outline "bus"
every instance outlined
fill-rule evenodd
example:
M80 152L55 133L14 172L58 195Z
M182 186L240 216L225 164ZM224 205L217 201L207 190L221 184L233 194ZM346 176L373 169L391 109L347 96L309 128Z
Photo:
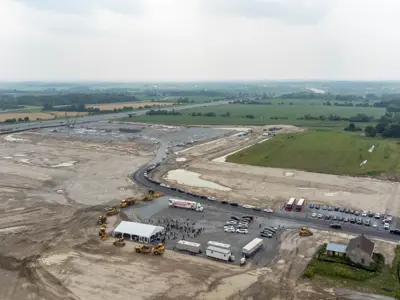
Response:
M296 209L297 211L301 211L303 208L305 203L305 199L304 198L300 198L296 205Z
M295 199L294 197L293 197L289 199L285 206L285 210L291 211L292 210L294 205Z

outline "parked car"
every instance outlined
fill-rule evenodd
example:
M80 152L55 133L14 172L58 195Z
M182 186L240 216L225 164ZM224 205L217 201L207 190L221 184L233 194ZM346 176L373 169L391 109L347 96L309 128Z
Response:
M248 234L248 230L246 229L237 229L236 232L239 233L244 234Z
M245 219L250 219L248 220L253 221L254 217L253 216L249 216L245 215L247 216L242 216L242 220Z
M254 207L250 205L243 205L243 208L250 209Z
M362 224L363 222L362 218L357 218L356 220L357 224Z
M390 224L388 223L384 223L384 228L385 230L389 230L390 228Z
M361 213L357 210L353 213L357 216L361 215L359 214Z
M233 206L237 207L238 205L238 203L231 202L230 205Z
M350 209L349 213L351 214L355 214L355 211L352 209Z
M225 230L223 231L233 233L236 231L234 227L228 227L223 229Z
M369 219L365 219L364 221L364 225L366 226L370 226L371 223Z
M319 204L315 204L315 209L320 209L320 205Z
M323 210L327 210L327 206L324 205L324 207L323 205L321 209Z
M367 217L368 213L367 211L363 211L361 214L362 217Z
M263 209L264 212L269 213L273 213L273 210L269 208L265 209Z
M259 234L263 237L273 238L272 237L274 236L270 233L268 232L264 232L264 231Z
M207 197L208 200L214 201L217 199L214 197L209 196L211 197Z
M377 219L380 219L381 215L380 217L380 213L375 213L375 216L373 216Z
M228 201L224 200L220 202L223 204L228 204Z
M332 218L333 221L336 221L337 220L337 216L334 215Z
M312 213L311 217L316 218L317 217L317 213Z
M227 221L226 224L229 225L236 225L239 223L237 221L231 220L229 221Z
M255 211L260 211L263 209L256 207L251 208Z
M368 212L367 216L371 218L374 217L374 213L372 212Z
M233 220L240 221L240 218L235 216L231 216L232 221Z
M318 218L321 219L323 218L323 215L322 214L318 214Z
M341 212L345 212L345 209L344 208L340 208L339 211Z
M312 203L310 203L309 206L310 209L313 209L314 208L314 204Z
M345 222L349 222L349 218L348 217L344 217L343 220Z
M339 211L340 207L339 208L338 206L334 208L334 211Z
M338 223L332 223L331 222L330 227L336 229L341 229L341 225Z
M349 221L351 222L349 223L356 223L356 219L353 217L351 217Z
M375 221L372 225L373 228L378 228L378 225Z
M332 207L330 205L328 208L328 211L332 211Z
M343 216L338 216L338 221L343 221L344 220Z
M343 211L346 213L350 213L350 209L347 208Z
M331 216L329 215L325 215L325 219L327 220L331 219Z

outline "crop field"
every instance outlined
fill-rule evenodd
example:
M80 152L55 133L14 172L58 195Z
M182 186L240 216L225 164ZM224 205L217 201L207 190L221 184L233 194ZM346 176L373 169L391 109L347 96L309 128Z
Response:
M284 134L278 135L263 143L258 144L229 156L226 161L236 163L269 167L276 167L303 170L312 172L338 174L355 175L369 175L373 176L388 173L400 173L400 146L396 141L362 137L357 133L350 133L342 131L313 130L301 133L291 134ZM368 152L372 145L374 145L373 152ZM368 161L361 166L359 165L364 161Z
M85 106L90 107L98 108L102 110L111 110L115 108L117 109L125 107L131 107L135 108L147 106L154 106L158 105L163 106L167 106L175 104L176 103L170 102L154 102L149 101L145 102L133 102L115 103L111 103L94 105L88 104Z
M282 124L310 127L330 127L343 128L348 125L348 121L310 120L298 119L308 114L314 117L318 117L322 115L327 117L331 114L346 118L355 116L359 113L378 118L384 114L385 110L381 108L363 107L324 106L322 101L315 100L311 101L305 100L277 100L275 99L270 101L272 105L236 104L221 105L210 107L202 107L181 111L182 115L175 116L171 115L148 115L138 116L133 119L136 121L142 122L171 124L216 125L224 125L228 124L233 125L259 125ZM210 112L216 113L216 117L200 116L192 116L191 113L199 113L204 114ZM364 126L366 123L358 124ZM229 116L225 115L229 112Z

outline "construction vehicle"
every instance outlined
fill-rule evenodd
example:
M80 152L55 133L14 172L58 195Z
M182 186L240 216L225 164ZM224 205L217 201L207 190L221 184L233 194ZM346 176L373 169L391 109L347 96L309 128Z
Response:
M107 219L106 216L102 216L104 215L98 217L98 223L99 225L103 225L106 224Z
M115 215L119 213L120 211L121 210L116 207L109 207L111 208L107 208L106 211L106 215L109 216Z
M116 239L113 243L114 246L124 247L125 246L125 242L123 238L118 238L120 239Z
M121 208L125 208L126 206L135 204L136 200L136 198L134 197L131 197L121 200L120 208L121 206Z
M141 199L143 201L151 201L156 198L161 197L164 195L161 193L156 193L153 189L149 189L146 195L145 193Z
M101 227L100 227L99 231L99 235L102 240L104 240L108 238L108 236L106 232L106 228L107 227L103 226Z
M299 234L301 236L312 236L313 234L313 232L307 227L300 227Z
M148 245L142 244L135 247L135 251L138 253L148 253L152 252L155 255L160 255L164 253L165 249L165 248L164 244L160 243L159 244L155 246L153 245Z

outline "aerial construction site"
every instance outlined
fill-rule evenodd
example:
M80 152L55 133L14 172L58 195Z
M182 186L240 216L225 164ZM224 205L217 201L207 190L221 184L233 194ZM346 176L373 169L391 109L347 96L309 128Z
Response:
M300 196L320 205L345 206L350 205L365 210L383 212L397 194L398 184L383 181L241 165L225 162L226 155L273 137L264 134L268 127L192 127L132 124L113 122L98 122L71 127L45 128L0 136L0 245L0 265L1 299L98 299L99 295L107 299L323 299L334 296L335 292L303 279L302 274L319 245L331 242L344 242L364 232L356 226L349 229L350 233L329 230L327 223L305 224L312 215L303 215L280 211L288 197ZM396 242L387 240L384 232L371 228L367 232L375 244L375 251L382 253L387 261L393 261ZM131 224L151 225L153 230L147 238L129 232ZM302 131L295 126L281 126L276 134ZM220 257L215 253L226 246L227 251ZM398 214L400 207L391 205L392 213ZM245 246L255 240L259 242L251 249Z

